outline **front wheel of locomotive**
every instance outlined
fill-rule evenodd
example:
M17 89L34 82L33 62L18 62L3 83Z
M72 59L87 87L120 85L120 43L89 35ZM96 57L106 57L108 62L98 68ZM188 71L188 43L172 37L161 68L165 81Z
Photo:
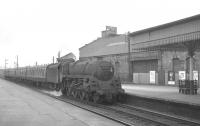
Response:
M83 91L80 92L80 98L82 102L85 98L85 92Z
M88 92L85 92L85 96L84 98L88 103L90 100L90 96Z
M76 89L73 89L71 93L73 97L77 99L78 97L78 93Z
M113 94L109 93L105 95L105 102L109 104L112 104L114 102L115 96L114 98Z
M101 103L101 98L100 94L96 93L94 93L92 97L93 102L96 103Z
M125 102L126 101L126 97L125 94L121 93L117 95L117 101L120 102Z
M75 92L76 91L72 90L71 89L70 94L72 97L75 97Z
M78 90L76 90L77 94L76 98L79 99L80 99L81 92Z

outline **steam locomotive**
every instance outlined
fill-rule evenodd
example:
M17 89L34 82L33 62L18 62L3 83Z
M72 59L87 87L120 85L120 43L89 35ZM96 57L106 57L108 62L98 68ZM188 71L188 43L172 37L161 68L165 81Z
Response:
M6 69L4 74L5 78L13 80L17 80L31 83L38 87L46 87L55 90L61 90L63 94L74 97L74 98L82 100L91 101L96 103L109 102L109 103L122 100L124 95L124 91L121 87L121 83L119 78L114 75L114 69L113 65L109 62L101 60L102 61L91 61L93 62L86 61L82 61L66 60L68 61L52 64L45 66L24 67L13 69Z

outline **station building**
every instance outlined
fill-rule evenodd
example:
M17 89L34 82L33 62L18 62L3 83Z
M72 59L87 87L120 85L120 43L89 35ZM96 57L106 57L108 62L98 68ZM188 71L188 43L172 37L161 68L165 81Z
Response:
M105 31L102 32L102 37L80 48L80 59L88 59L92 60L105 59L111 61L115 66L117 70L117 74L125 81L130 81L136 84L145 84L168 85L177 85L180 78L180 73L183 73L183 78L192 80L195 76L196 81L199 77L200 63L200 52L199 54L200 46L200 15L196 15L191 17L179 20L165 24L129 33L128 36L124 34L120 35L116 34L116 28L111 27L107 27Z
M170 83L173 85L178 83L179 78L179 74L181 71L185 72L184 79L192 80L194 76L196 80L199 78L200 62L200 53L198 52L200 45L200 15L196 15L191 17L169 23L150 28L134 32L129 34L130 40L130 48L131 54L130 58L131 70L130 74L134 74L132 80L134 83L149 84L151 79L151 71L155 71L155 77L154 80L156 81L151 84L165 85L170 84L169 82L170 78L169 73L171 72L175 76L171 78L174 79L174 83ZM193 74L195 71L195 77Z
M102 31L102 36L99 38L98 38L90 43L80 48L79 49L79 59L82 60L92 60L90 61L99 60L106 60L112 62L115 68L115 74L117 74L123 80L127 80L128 78L129 73L128 62L128 42L126 41L127 37L125 34L117 34L117 29L116 27L106 26L106 30L104 31Z

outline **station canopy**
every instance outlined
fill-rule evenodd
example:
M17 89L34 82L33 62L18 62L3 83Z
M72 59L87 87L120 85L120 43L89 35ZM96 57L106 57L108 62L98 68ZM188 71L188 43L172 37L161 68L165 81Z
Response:
M143 51L161 50L193 50L193 51L198 49L199 51L200 47L200 31L195 31L197 32L192 32L184 34L173 36L168 37L155 40L146 41L141 43L132 44L132 46L135 46L134 50Z

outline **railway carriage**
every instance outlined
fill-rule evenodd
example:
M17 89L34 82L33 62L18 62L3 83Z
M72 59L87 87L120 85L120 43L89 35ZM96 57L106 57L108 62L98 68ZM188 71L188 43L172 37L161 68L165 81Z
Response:
M10 79L12 79L16 77L15 74L16 76L16 70L14 69L8 69L4 70L4 77Z

